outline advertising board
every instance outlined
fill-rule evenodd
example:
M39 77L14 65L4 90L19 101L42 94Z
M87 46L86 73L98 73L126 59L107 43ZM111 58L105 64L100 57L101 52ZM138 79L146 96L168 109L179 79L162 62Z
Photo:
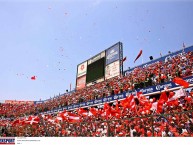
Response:
M87 68L87 61L83 62L83 63L78 65L78 67L77 78L86 74Z
M120 61L118 60L110 64L105 67L105 79L109 79L117 76L120 75Z
M82 76L78 78L77 79L77 84L76 89L79 90L85 87L86 83L86 75Z
M106 50L106 65L107 65L119 59L120 57L120 47L118 42L117 44L116 44L110 48Z

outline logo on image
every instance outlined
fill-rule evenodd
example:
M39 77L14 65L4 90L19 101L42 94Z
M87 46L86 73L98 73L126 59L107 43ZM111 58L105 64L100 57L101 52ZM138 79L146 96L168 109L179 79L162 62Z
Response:
M15 144L15 138L5 137L1 138L0 139L0 144L4 144L8 145L11 144L11 145Z

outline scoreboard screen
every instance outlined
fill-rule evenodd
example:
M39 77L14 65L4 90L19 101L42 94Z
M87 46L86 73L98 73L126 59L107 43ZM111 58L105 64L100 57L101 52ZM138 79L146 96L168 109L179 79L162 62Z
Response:
M77 65L76 84L76 90L82 89L85 87L87 87L93 85L93 83L99 83L109 79L120 75L123 71L123 63L121 63L121 61L123 58L123 53L122 44L123 43L119 42L115 44L99 53L88 59Z
M87 66L86 82L87 83L94 81L100 78L104 77L105 71L105 57L102 58L94 62Z

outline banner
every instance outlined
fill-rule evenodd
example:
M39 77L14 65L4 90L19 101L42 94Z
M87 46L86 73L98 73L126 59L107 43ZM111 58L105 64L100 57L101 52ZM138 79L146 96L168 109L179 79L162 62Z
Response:
M120 63L118 59L117 61L110 64L106 66L105 71L105 79L109 79L114 77L120 75Z
M85 62L81 63L83 64L78 65L78 67L77 78L86 74L87 68L87 61Z
M107 65L117 60L119 60L120 56L120 52L119 47L120 47L120 43L118 43L116 44L110 48L106 50L106 65Z
M86 85L86 75L82 76L78 78L77 79L77 84L76 89L79 90L85 87Z
M45 103L47 100L43 101L34 101L34 104L38 104ZM48 99L48 101L49 101L49 100Z

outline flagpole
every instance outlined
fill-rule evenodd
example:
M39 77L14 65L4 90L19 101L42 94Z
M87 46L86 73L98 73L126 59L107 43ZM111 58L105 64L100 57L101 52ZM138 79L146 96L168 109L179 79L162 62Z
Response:
M160 51L160 55L162 58L162 53Z
M185 46L184 41L183 44L183 51L184 53Z

